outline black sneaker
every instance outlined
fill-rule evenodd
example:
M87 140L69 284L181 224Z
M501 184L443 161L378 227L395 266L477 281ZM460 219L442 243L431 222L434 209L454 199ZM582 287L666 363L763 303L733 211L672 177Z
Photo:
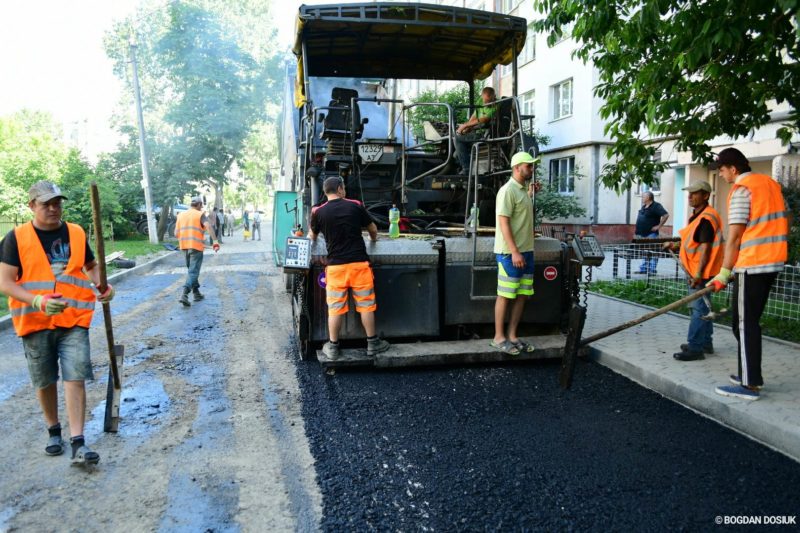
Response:
M681 351L672 355L676 360L683 361L690 361L701 360L706 359L702 351Z
M204 295L198 290L194 290L193 293L193 300L196 302L200 301L204 299Z
M714 349L712 344L709 346L703 347L703 353L706 354L710 355L714 353ZM680 349L681 347L681 351L686 352L690 351L690 349L688 344L681 344Z
M182 294L182 295L179 300L180 303L186 307L192 306L188 298L188 294Z

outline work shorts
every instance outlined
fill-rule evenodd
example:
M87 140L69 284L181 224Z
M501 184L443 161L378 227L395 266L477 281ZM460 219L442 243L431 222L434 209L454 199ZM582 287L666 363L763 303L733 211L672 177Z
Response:
M61 366L61 374L64 381L82 381L94 379L90 356L89 331L85 328L77 326L72 328L59 328L35 332L22 337L24 351L27 361L31 381L33 386L38 389L44 388L58 381L59 373L59 361Z
M512 254L496 254L498 269L498 276L497 295L510 299L516 299L517 295L526 296L530 296L534 294L533 286L534 268L534 251L521 253L525 261L525 266L519 270L512 264Z
M349 311L348 298L348 290L352 290L357 313L373 312L377 309L374 290L374 278L373 273L368 262L358 262L339 265L330 265L326 267L326 298L329 315L343 315Z

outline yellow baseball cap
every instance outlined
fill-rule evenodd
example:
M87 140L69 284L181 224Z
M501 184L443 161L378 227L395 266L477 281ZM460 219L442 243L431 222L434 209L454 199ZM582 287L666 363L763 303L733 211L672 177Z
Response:
M540 158L535 158L527 152L518 152L512 156L510 165L512 168L520 164L532 164L538 162Z

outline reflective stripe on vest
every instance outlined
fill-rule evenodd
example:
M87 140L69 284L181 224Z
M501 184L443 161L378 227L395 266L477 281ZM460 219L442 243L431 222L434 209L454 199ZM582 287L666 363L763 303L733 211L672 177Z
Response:
M204 230L201 222L202 212L191 207L190 209L179 214L177 218L175 233L179 241L179 247L181 250L194 249L200 251L204 251Z
M22 271L22 276L15 283L33 294L61 293L68 305L63 312L57 315L49 316L21 301L9 297L9 307L12 320L17 335L24 336L35 332L59 327L70 328L77 326L88 328L91 322L96 298L91 282L83 271L86 252L86 235L82 228L74 224L66 223L68 227L70 256L65 270L57 277L53 275L52 268L32 223L27 223L16 228L15 233Z
M736 188L745 187L750 191L751 198L750 211L750 219L742 236L738 257L734 268L741 269L785 263L788 257L788 221L785 204L780 184L767 175L751 173L732 185L728 198L728 206Z
M701 279L707 279L716 275L721 268L724 254L721 216L712 206L707 205L704 210L685 227L678 232L681 238L680 260L686 270L693 276L697 275L700 268L701 255L699 252L701 243L695 242L694 237L695 233L702 220L708 220L714 230L714 240L710 243L711 249L709 257L704 269L700 274Z

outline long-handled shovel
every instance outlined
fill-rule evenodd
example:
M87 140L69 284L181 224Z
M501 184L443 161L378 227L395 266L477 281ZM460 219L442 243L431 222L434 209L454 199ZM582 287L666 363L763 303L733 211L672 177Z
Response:
M711 303L711 300L707 294L703 299L709 311L707 315L701 316L701 320L712 321L727 314L728 310L727 308L721 309L720 312L715 312ZM678 265L679 265L688 278L693 278L693 274L690 274L679 258L671 248L668 248L669 252Z
M586 338L580 339L583 323L578 327L570 329L565 346L559 380L562 388L567 389L571 387L575 362L578 350L591 343L637 325L687 304L711 293L714 289L713 285L701 289L683 298L635 319L598 333Z
M121 382L119 368L122 364L124 352L124 346L114 343L111 312L109 303L102 303L103 312L108 348L110 367L104 423L104 432L117 432L119 424L119 412L121 400ZM91 201L93 213L93 220L95 231L95 254L98 261L101 285L97 288L101 294L105 292L108 286L105 258L104 242L101 223L99 194L97 184L92 181L91 188Z

